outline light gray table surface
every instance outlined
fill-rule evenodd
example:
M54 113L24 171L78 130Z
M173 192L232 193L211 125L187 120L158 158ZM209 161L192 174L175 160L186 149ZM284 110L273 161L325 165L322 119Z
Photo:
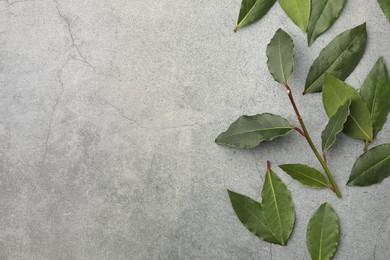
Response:
M382 55L390 67L390 26L375 0L348 0L344 10L332 28L308 49L305 34L289 20L277 3L261 22L232 33L240 5L240 0L221 1L199 0L56 0L1 0L0 5L0 259L310 259L305 243L306 225L314 210L325 201L331 203L340 218L340 243L335 259L390 259L390 178L379 185L362 188L344 186L353 163L362 152L362 142L340 135L335 146L328 153L329 164L343 195L342 201L327 190L319 191L303 187L275 167L279 163L298 162L320 167L304 140L295 133L252 150L231 149L214 144L214 138L240 115L269 112L282 115L292 121L296 121L284 90L271 78L266 65L265 47L280 26L294 38L296 64L291 83L298 105L316 144L320 147L320 134L327 121L320 94L302 96L303 85L310 66L322 48L339 33L367 21L369 39L365 56L346 82L358 88L377 59ZM295 228L286 247L273 246L258 239L245 229L234 214L226 192L227 188L258 199L265 174L266 160L271 160L276 172L288 186L295 204L296 218ZM390 141L390 120L372 146Z

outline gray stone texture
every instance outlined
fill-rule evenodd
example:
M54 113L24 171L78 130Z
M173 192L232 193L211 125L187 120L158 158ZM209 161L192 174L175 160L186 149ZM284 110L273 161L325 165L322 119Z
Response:
M345 186L352 165L363 149L363 142L340 135L335 146L329 152L328 161L343 194L342 201L329 191L311 190L300 185L276 167L279 163L298 162L320 167L303 138L294 133L251 150L232 149L214 144L214 138L240 115L267 112L283 115L292 121L297 122L284 90L271 77L266 66L265 49L277 28L281 27L291 35L295 42L295 69L291 83L298 104L316 143L320 148L320 134L327 121L319 94L302 96L303 84L310 66L323 47L340 32L367 21L369 41L363 60L346 81L358 88L379 56L383 56L390 67L390 26L375 0L361 0L347 1L344 11L332 28L308 49L305 34L287 18L277 3L263 20L236 33L232 32L239 11L240 1L178 0L1 0L0 5L0 259L310 259L305 242L306 224L316 208L325 201L331 202L340 219L340 245L334 259L390 259L390 179L374 186L362 188ZM227 188L259 199L267 160L271 160L275 170L291 190L297 216L295 228L287 246L283 247L262 242L245 229L234 214L226 192ZM390 120L372 146L390 141Z

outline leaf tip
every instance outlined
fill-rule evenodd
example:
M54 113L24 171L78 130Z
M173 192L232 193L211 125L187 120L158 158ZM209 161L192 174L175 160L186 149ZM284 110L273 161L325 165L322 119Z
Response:
M238 25L236 25L233 30L234 33L236 33L239 28Z

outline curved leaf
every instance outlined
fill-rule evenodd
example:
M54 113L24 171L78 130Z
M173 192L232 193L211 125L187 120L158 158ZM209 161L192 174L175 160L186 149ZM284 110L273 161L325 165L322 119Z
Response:
M258 237L263 240L271 243L280 244L280 243L273 235L269 229L268 225L265 219L263 214L263 210L261 204L255 201L250 198L232 191L228 190L229 197L234 210L237 216L244 226L251 232Z
M308 32L307 37L309 46L323 33L331 26L332 26L336 19L339 15L345 3L345 0L312 0L311 14L308 26Z
M258 145L265 140L270 141L277 137L285 135L293 129L293 125L286 119L279 116L267 113L250 116L245 115L240 117L233 123L229 127L226 131L222 133L216 138L215 142L218 144L222 144L235 147L242 148L252 148Z
M312 259L313 260L327 260L331 258L334 254L336 250L338 245L339 235L339 227L337 215L328 203L324 203L316 210L309 221L307 229L306 238L307 247Z
M390 81L388 73L386 66L382 57L378 59L378 60L368 75L363 84L360 90L360 93L363 99L369 108L372 121L373 129L373 136L375 137L379 132L382 128L387 118L390 108Z
M337 112L338 108L344 104L348 99L352 98L350 108L350 114L344 126L343 132L352 137L370 141L372 141L373 135L370 113L367 106L360 95L356 91L356 90L344 82L327 74L325 76L323 87L323 103L327 114L330 118Z
M340 34L327 45L321 52L318 58L314 62L310 69L309 73L306 80L304 94L306 93L321 92L322 89L323 79L326 72L339 79L344 80L348 77L358 64L364 53L367 39L366 23L363 24Z
M384 179L390 176L390 144L384 144L373 148L368 151L360 156L357 160L353 166L347 185L356 186L368 186L373 184L380 183Z
M390 2L387 0L378 0L379 3L381 8L383 11L389 22L390 20Z
M277 0L243 0L241 4L240 11L236 27L235 27L234 31L237 31L239 27L240 28L247 25L252 23L262 18L274 4Z
M310 14L310 12L311 0L278 0L278 1L282 8L294 23L299 27L305 32L306 32L309 20Z
M288 81L293 72L294 62L294 46L293 41L289 35L284 31L282 29L278 29L268 45L266 51L268 59L267 62L269 70L275 80L276 81L282 84L287 84Z
M322 149L324 153L327 150L335 143L336 139L336 135L343 130L344 125L347 120L348 116L350 115L350 111L351 99L348 99L346 103L338 108L337 112L331 117L327 125L321 135L322 141Z
M301 164L282 164L284 165L279 165L280 168L288 174L294 179L298 181L302 184L313 188L328 188L328 184L327 181L322 173L315 169L305 165Z
M272 233L273 233L276 239L284 246L289 237L292 231L294 225L295 219L294 206L291 198L290 193L287 188L284 184L276 175L276 174L269 169L267 173L263 187L262 194L262 201L264 216Z

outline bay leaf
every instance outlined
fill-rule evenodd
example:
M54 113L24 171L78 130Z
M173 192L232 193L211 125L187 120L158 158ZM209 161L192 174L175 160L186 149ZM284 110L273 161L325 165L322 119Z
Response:
M390 81L387 69L383 59L383 57L379 58L374 66L366 78L360 90L360 93L363 99L369 108L372 121L373 129L373 135L374 137L379 133L383 126L386 121L390 108Z
M278 0L279 3L282 8L292 21L305 32L306 32L309 20L310 14L311 0Z
M307 36L309 46L322 34L330 27L331 27L336 20L342 10L346 0L312 0L311 13L308 25Z
M272 140L277 137L283 136L289 133L293 129L293 125L286 119L280 116L275 115L267 113L262 114L258 114L253 116L246 116L246 115L239 117L236 121L232 123L226 131L222 133L217 137L215 141L217 144L221 144L241 148L252 148L258 145L264 140L268 141Z
M347 102L339 107L336 113L330 118L328 123L323 131L321 135L322 141L322 151L324 152L326 151L335 143L336 139L336 135L342 131L349 115L350 115L350 111L351 99L348 99Z
M293 72L294 64L294 46L292 38L284 31L282 29L278 29L268 45L266 51L268 60L267 61L268 67L271 74L276 81L282 84L287 84L288 81Z
M328 188L328 184L327 181L322 173L317 170L306 165L300 164L282 164L284 165L279 165L280 168L288 174L294 179L298 181L302 184L313 188Z
M235 32L240 28L255 22L261 19L269 10L274 4L277 0L243 0L241 4L239 15L238 19L237 24L234 30Z
M320 53L319 57L315 60L310 69L306 80L304 94L306 93L321 92L325 73L327 73L341 80L345 80L349 76L359 63L365 51L367 38L366 23L363 24L344 32L335 37Z
M295 219L294 205L293 204L290 193L285 185L276 175L270 168L267 172L262 191L262 203L264 216L272 233L279 242L283 245L285 245L292 231L294 225Z
M354 186L368 186L374 184L380 183L386 178L390 176L390 144L384 144L375 147L369 150L365 153L360 156L353 165L352 169L347 185Z
M324 203L316 210L309 221L307 228L306 239L307 247L312 259L313 260L326 260L331 259L335 252L337 248L339 239L339 226L338 219L336 214L332 208L328 203Z
M387 18L390 23L390 1L388 0L378 0L378 1L383 12Z
M350 113L347 120L344 125L343 132L352 137L370 141L372 142L373 134L371 118L369 110L359 93L352 87L344 82L328 74L326 74L324 78L323 91L323 104L328 117L332 117L337 112L338 108L344 104L347 100L351 98Z
M280 243L274 236L270 230L266 221L264 217L263 210L261 204L252 199L248 197L232 191L228 190L229 197L234 210L237 216L241 222L246 228L260 239L271 243L280 244Z

